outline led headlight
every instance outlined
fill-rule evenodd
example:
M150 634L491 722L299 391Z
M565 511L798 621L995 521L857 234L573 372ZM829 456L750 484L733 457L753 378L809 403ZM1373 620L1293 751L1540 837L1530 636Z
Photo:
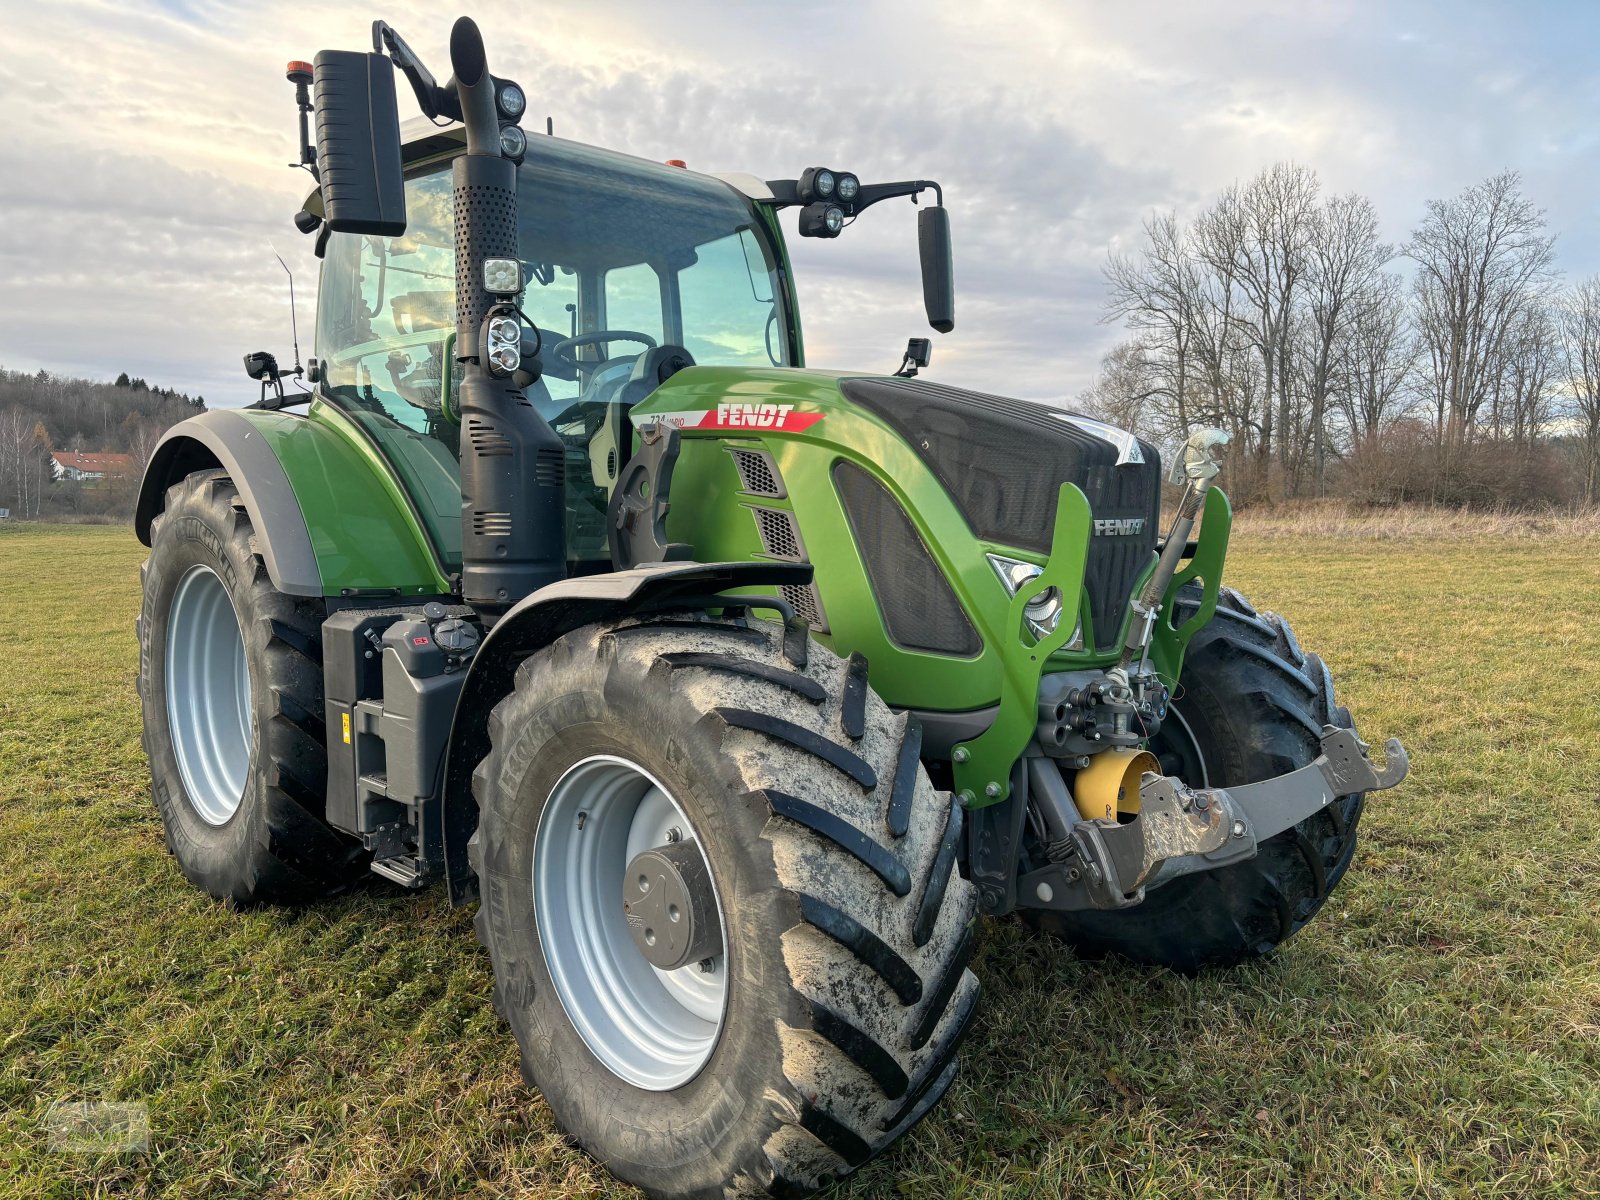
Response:
M844 222L844 211L836 205L830 205L824 210L823 219L825 225L830 234L836 234L841 230Z
M506 125L501 127L500 134L500 145L502 153L506 158L517 160L521 158L527 149L527 136L521 128L515 125Z
M526 110L526 97L520 86L510 81L500 81L497 89L496 98L497 107L504 118L514 121L519 119Z
M522 291L522 273L521 264L517 259L503 258L486 258L483 263L483 280L485 290L497 296L515 296Z
M520 322L503 308L492 312L483 325L484 353L487 366L491 373L497 376L509 375L518 369L522 360L522 328Z
M1024 616L1032 635L1041 639L1054 632L1059 623L1063 604L1059 589L1051 586L1029 601L1024 608ZM1037 564L989 553L987 558L1009 595L1014 597L1025 585L1042 574L1043 568ZM1080 649L1083 645L1081 619L1064 649Z
M817 172L813 179L813 189L816 195L821 198L827 198L833 195L836 181L835 177L831 171L824 169Z
M848 203L854 200L860 191L860 183L858 177L851 173L842 173L837 176L835 188L837 197L841 202Z

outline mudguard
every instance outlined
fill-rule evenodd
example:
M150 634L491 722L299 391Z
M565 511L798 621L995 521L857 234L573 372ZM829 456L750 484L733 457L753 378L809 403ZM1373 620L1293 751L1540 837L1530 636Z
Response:
M305 415L259 410L215 410L187 420L171 428L158 445L144 474L135 515L136 534L148 546L152 521L163 509L167 488L193 471L219 467L229 473L248 511L262 558L275 588L289 595L341 598L447 598L454 590L448 573L456 564L442 562L424 533L412 500L372 441L352 419L332 405L318 399Z
M143 545L151 545L150 525L164 507L167 489L191 472L218 467L227 471L248 509L268 573L277 591L293 595L322 596L323 586L311 538L289 477L275 452L256 427L254 419L239 411L215 410L183 421L169 429L154 450L143 476L135 514L135 530Z
M766 561L716 563L664 562L643 564L627 570L570 578L547 586L521 600L494 624L472 661L457 706L446 753L442 813L445 868L451 904L459 905L476 897L476 881L467 862L466 845L477 825L477 806L471 791L472 772L489 750L488 728L491 709L511 690L517 668L525 659L574 629L597 622L613 622L630 615L679 609L708 609L750 602L751 596L717 598L728 589L808 584L813 576L811 565Z

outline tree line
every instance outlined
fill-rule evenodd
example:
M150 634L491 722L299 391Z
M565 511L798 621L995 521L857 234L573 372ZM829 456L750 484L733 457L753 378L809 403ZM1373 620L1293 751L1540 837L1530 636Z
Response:
M1190 222L1169 213L1150 216L1138 250L1108 256L1106 320L1123 324L1129 336L1108 353L1082 403L1100 415L1161 441L1176 441L1196 425L1213 425L1229 431L1230 492L1255 500L1334 495L1381 503L1415 500L1458 505L1533 505L1600 500L1600 276L1565 286L1555 263L1555 238L1513 171L1493 176L1447 199L1432 201L1404 244L1383 242L1373 202L1358 194L1324 196L1315 170L1284 162L1227 189Z
M129 516L139 477L162 434L175 423L206 409L204 399L122 374L112 383L54 375L43 370L31 373L0 368L0 507L9 508L13 517L22 518L80 515ZM86 484L53 481L51 458L57 451L128 454L130 469L125 477Z

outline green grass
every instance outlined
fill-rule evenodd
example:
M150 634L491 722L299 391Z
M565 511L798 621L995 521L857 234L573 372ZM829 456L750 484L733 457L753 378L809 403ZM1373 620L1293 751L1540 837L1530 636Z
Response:
M1260 605L1290 613L1305 645L1323 652L1367 735L1402 735L1413 751L1413 779L1371 803L1353 871L1324 914L1268 964L1194 980L1125 965L1085 964L1007 921L989 926L977 965L988 999L959 1081L933 1119L840 1190L847 1197L1572 1196L1600 1194L1600 736L1596 540L1243 542L1229 577ZM0 1144L0 1196L631 1196L559 1136L540 1098L520 1083L508 1032L490 1011L488 963L471 936L469 914L380 884L311 910L232 914L188 887L164 849L139 747L133 627L140 548L124 529L0 529ZM52 1101L147 1102L153 1131L149 1154L120 1158L49 1154L40 1121Z

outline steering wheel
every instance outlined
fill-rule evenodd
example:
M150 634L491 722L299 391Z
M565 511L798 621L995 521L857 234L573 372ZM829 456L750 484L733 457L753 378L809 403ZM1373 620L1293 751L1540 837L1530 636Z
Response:
M560 363L572 370L587 366L597 366L601 364L590 362L580 362L572 352L584 347L598 345L613 341L633 341L641 343L648 349L654 349L657 344L655 338L641 332L624 330L602 330L569 337L556 342L549 351Z

